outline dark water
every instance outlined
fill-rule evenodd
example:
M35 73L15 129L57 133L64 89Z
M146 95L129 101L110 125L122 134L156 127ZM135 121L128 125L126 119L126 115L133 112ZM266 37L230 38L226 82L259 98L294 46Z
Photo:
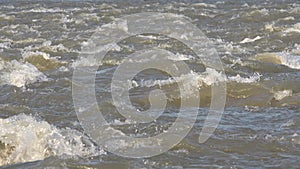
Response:
M256 1L181 1L99 1L93 2L71 1L12 1L0 1L0 156L0 165L4 168L299 168L300 164L300 41L300 4L298 0L282 1ZM163 89L171 99L164 113L157 122L150 125L133 125L118 113L112 101L110 88L112 75L124 58L136 51L150 47L157 47L168 50L176 54L174 60L184 60L193 71L186 75L178 77L179 82L191 88L185 95L195 94L194 89L200 90L200 107L196 122L187 136L177 145L170 150L156 157L135 159L125 158L115 155L96 145L83 130L77 118L72 98L72 78L74 67L81 64L87 67L102 65L97 69L95 89L98 106L104 114L106 120L113 128L134 135L155 135L167 130L176 119L181 100L176 83L165 73L153 70L142 72L133 79L129 79L129 83L134 87L130 89L131 102L140 111L149 109L149 91L156 89ZM117 51L110 51L102 62L84 61L80 56L81 48L102 25L108 24L123 16L143 12L167 12L183 16L200 29L209 38L220 57L226 76L221 75L219 71L214 69L205 69L205 65L188 49L178 41L161 35L139 35L128 38L116 44ZM227 97L225 110L217 129L207 142L200 144L198 138L208 112L211 99L211 86L221 78L227 85ZM187 113L196 109L193 105L181 109ZM122 148L122 143L116 143L116 147Z

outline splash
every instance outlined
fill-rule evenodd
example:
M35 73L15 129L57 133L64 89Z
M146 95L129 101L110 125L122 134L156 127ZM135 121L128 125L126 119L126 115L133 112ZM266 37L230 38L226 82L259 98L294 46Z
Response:
M164 80L149 80L137 82L138 81L132 80L130 83L131 88L140 87L152 87L157 85L161 87L165 85L168 85L173 84L177 82L179 83L183 83L186 85L190 85L192 89L193 88L197 88L198 89L204 86L210 86L219 82L227 82L248 83L254 83L260 80L261 75L257 73L255 73L251 76L247 77L241 77L238 73L236 76L232 76L226 77L224 73L223 75L222 73L210 68L206 68L206 71L199 73L191 71L189 74L185 74L178 77L171 78Z
M288 52L280 52L276 53L267 53L257 54L255 57L255 59L265 62L275 63L276 64L281 64L289 67L295 69L300 69L300 56L295 54L292 54ZM295 49L293 52L296 53Z
M279 101L286 97L291 96L292 96L292 92L293 94L292 90L284 90L282 91L278 91L274 93L274 97L276 101L277 99Z
M104 153L104 151L100 150L89 141L88 138L81 133L75 130L67 128L65 129L59 129L45 121L40 121L31 116L22 114L16 116L10 117L6 119L0 119L0 166L9 164L27 162L46 159L46 157L53 156L94 156L99 155Z
M259 36L256 37L252 39L250 38L246 38L244 39L240 42L241 44L254 42L263 38Z
M27 62L26 63L22 63L18 61L14 60L7 62L0 60L0 76L1 74L0 80L0 84L6 84L13 85L19 87L23 87L27 84L29 84L40 81L46 81L48 80L46 76L41 72L33 65Z

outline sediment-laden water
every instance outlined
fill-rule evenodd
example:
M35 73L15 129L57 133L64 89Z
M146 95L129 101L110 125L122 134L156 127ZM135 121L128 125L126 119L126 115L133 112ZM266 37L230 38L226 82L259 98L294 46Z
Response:
M194 1L103 1L87 2L71 1L0 1L0 154L0 165L4 168L180 168L299 168L300 164L300 11L300 3L296 0L252 1L248 0L238 1L220 1L210 0L198 2ZM103 112L107 122L116 130L139 136L155 135L165 131L175 121L181 101L177 81L190 89L181 95L186 96L196 94L199 89L200 107L195 125L186 137L177 145L163 154L149 158L133 159L120 157L109 152L103 147L99 146L84 132L76 115L72 98L72 77L74 68L79 65L88 67L99 66L96 76L95 90L99 109ZM224 74L218 70L207 67L193 52L176 40L162 35L143 34L130 37L117 43L100 63L79 57L82 46L88 45L89 39L101 26L109 24L122 16L142 12L159 12L176 14L178 18L183 17L196 26L208 37L217 51L224 69ZM175 54L170 60L184 61L192 71L179 77L172 78L166 73L154 70L143 71L133 79L129 79L131 102L140 111L149 109L149 91L162 88L170 98L165 111L157 121L146 125L138 125L132 124L117 112L111 97L111 83L114 72L126 57L136 51L151 47L156 47L170 51ZM210 106L211 98L211 86L221 81L227 83L227 97L225 111L217 129L207 142L200 144L198 138ZM192 105L180 108L188 114L196 108ZM114 143L117 148L128 147L119 143ZM121 29L127 29L126 23Z

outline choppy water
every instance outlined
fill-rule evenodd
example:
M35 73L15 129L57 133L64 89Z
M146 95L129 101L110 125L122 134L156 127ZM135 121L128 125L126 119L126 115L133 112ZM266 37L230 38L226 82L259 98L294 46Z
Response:
M201 2L187 1L132 1L108 1L85 2L77 1L52 2L16 1L0 1L0 155L0 165L4 168L155 168L299 168L300 164L300 13L300 4L298 0L250 1L219 1L209 0ZM88 67L102 64L96 75L96 91L99 108L103 111L108 122L117 129L133 134L158 134L168 127L175 119L180 100L176 95L177 87L174 81L161 72L143 72L135 79L129 81L132 85L131 93L133 105L142 110L149 108L148 94L150 90L157 88L166 88L166 92L173 96L172 101L158 123L150 126L138 126L132 125L118 114L113 106L109 90L112 76L116 68L128 54L147 47L159 47L176 53L174 60L183 60L193 69L191 73L177 78L181 83L200 90L201 107L194 127L182 142L167 152L155 157L139 159L123 158L110 153L98 146L83 132L74 109L72 97L72 75L74 66L81 64ZM205 68L201 62L189 51L173 39L155 35L142 35L131 37L115 45L118 51L110 52L102 63L88 62L79 57L81 48L99 27L125 15L149 11L154 12L170 12L186 18L204 32L211 41L218 52L224 67L226 76L222 76L217 70ZM204 144L198 144L198 137L210 104L211 92L210 87L220 79L227 82L227 99L225 111L218 127L213 136ZM194 107L185 107L184 111L189 112ZM195 94L191 89L186 95Z

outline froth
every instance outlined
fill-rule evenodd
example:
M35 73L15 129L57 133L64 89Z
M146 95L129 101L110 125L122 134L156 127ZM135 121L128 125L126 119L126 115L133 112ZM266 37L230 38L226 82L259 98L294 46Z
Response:
M34 66L32 64L25 62L27 63L22 63L15 60L13 60L9 62L7 62L0 60L0 72L1 76L0 80L0 84L6 84L13 85L19 87L23 87L27 84L33 83L39 81L47 81L47 77Z
M296 69L300 69L300 57L299 55L295 55L298 54L296 52L298 51L294 50L293 52L297 54L293 54L287 52L269 53L265 53L259 54L255 56L255 59L266 62L270 62L272 63L285 65L291 68Z
M95 146L81 133L75 130L67 128L68 129L59 129L45 121L40 121L31 116L22 114L16 116L10 117L6 119L0 119L0 143L4 146L4 150L1 150L0 157L0 165L5 165L14 163L25 162L40 160L50 156L91 156L103 154L104 152Z

